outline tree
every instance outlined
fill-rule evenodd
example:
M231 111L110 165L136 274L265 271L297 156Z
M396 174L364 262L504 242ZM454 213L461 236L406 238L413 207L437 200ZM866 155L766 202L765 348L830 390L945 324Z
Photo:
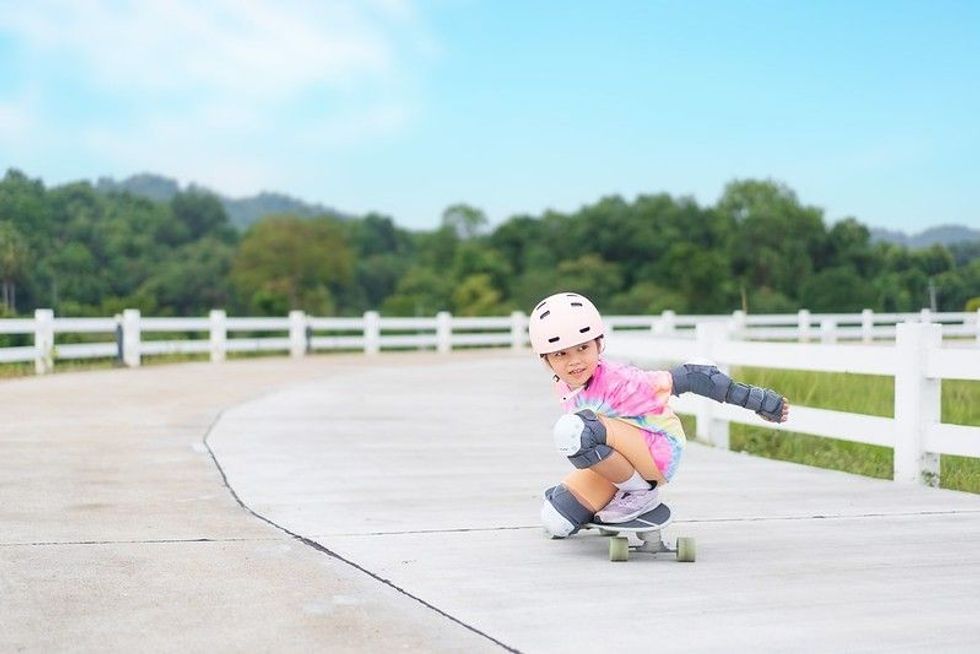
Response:
M803 285L800 292L800 300L803 306L814 312L858 312L873 305L875 301L874 291L858 274L852 266L841 266L823 270L810 277Z
M452 270L453 279L460 281L474 275L483 274L488 276L494 288L504 290L512 276L511 267L504 257L496 250L485 243L483 238L461 242L455 253Z
M411 246L409 235L395 225L390 217L371 212L361 219L348 220L345 224L348 236L348 241L359 257L410 252Z
M827 235L828 252L822 261L818 261L818 268L840 266L851 266L860 276L870 276L873 272L875 261L870 243L870 232L867 227L861 224L854 217L848 217L834 224L829 231Z
M8 221L0 221L0 301L4 308L16 313L16 283L23 275L30 253L25 239L14 225Z
M234 253L233 246L211 236L188 244L175 250L170 258L160 264L153 273L139 288L136 293L137 297L150 298L168 314L182 316L199 315L212 309L228 307L231 297L231 290L229 286L229 274Z
M749 291L766 289L777 294L772 296L790 299L796 296L799 286L810 276L826 250L826 232L820 208L801 206L794 192L784 185L773 181L741 180L729 183L717 205L717 212L735 221L736 229L732 245L732 263L734 273Z
M447 207L442 214L442 226L450 228L460 240L467 240L482 234L488 223L486 215L479 209L463 203L459 203Z
M335 311L334 297L339 288L350 280L353 260L341 226L336 219L325 217L309 220L287 215L268 217L254 224L245 235L232 263L230 275L233 285L248 308L263 313L281 314L292 309L302 309L312 313L325 314Z
M661 313L666 310L671 310L678 314L688 312L687 299L675 289L668 289L652 281L640 281L629 289L612 297L608 304L601 308L604 312L629 315L640 314L652 315Z
M192 190L174 195L170 202L170 206L173 216L178 223L184 227L187 242L197 240L207 235L213 235L223 240L230 241L234 239L235 234L220 199L213 194L205 191Z
M407 271L400 281L394 293L386 299L382 306L382 312L389 315L406 316L431 316L441 311L451 310L454 287L453 279L425 265L417 265Z
M580 293L590 298L601 305L605 298L610 298L622 288L622 276L617 265L606 261L596 254L587 254L576 259L563 261L558 265L557 274L563 289Z
M475 274L464 279L453 292L453 301L454 313L461 316L488 316L499 315L506 311L501 303L502 297L499 291L493 287L490 275L484 274Z

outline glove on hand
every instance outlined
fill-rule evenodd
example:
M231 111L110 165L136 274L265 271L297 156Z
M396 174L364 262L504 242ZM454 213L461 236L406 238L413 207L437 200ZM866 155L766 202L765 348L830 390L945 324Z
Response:
M773 422L781 422L783 415L784 397L771 389L752 386L733 381L727 393L726 402L736 404L754 411L765 420Z

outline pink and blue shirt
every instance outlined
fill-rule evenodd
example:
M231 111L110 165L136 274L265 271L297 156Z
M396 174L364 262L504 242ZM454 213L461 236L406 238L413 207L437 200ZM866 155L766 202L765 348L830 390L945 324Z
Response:
M687 439L679 419L669 405L673 381L671 374L667 371L647 371L628 365L604 360L600 360L594 374L584 388L572 390L563 380L556 383L556 389L564 410L571 413L589 408L597 414L616 419L638 427L642 430L655 464L668 481L673 477Z

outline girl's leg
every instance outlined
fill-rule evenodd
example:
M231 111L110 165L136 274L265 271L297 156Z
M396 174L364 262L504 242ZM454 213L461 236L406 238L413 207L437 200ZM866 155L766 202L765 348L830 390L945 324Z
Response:
M646 480L655 482L659 485L665 484L666 480L662 472L657 468L642 431L639 427L617 420L599 416L599 419L606 428L606 442L616 453L591 468L611 481L619 483L629 478L635 469ZM607 461L612 461L610 465L599 468Z
M577 500L593 514L606 505L613 496L617 490L614 484L603 476L590 469L576 469L564 478L561 482Z
M608 503L618 489L614 484L589 468L575 470L563 479L559 485L545 491L545 501L542 507L541 516L543 527L554 537L562 538L570 535L583 525L592 520L594 514Z
M556 537L565 537L575 532L579 527L593 519L595 513L606 506L616 493L619 485L627 489L631 484L624 484L637 473L645 480L663 484L666 480L654 462L642 430L630 424L592 414L591 416L581 415L582 421L570 420L571 425L556 425L556 443L577 468L563 480L561 484L548 490L541 514L543 523L547 531ZM592 422L592 426L586 425L585 420ZM634 482L644 484L639 479Z

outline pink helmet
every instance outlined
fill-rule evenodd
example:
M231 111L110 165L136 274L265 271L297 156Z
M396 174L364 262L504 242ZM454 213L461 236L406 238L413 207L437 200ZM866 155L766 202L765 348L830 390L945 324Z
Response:
M543 355L572 347L587 342L604 335L604 327L600 314L592 302L580 294L568 292L562 292L545 298L532 310L529 322L529 333L532 348L536 354Z

